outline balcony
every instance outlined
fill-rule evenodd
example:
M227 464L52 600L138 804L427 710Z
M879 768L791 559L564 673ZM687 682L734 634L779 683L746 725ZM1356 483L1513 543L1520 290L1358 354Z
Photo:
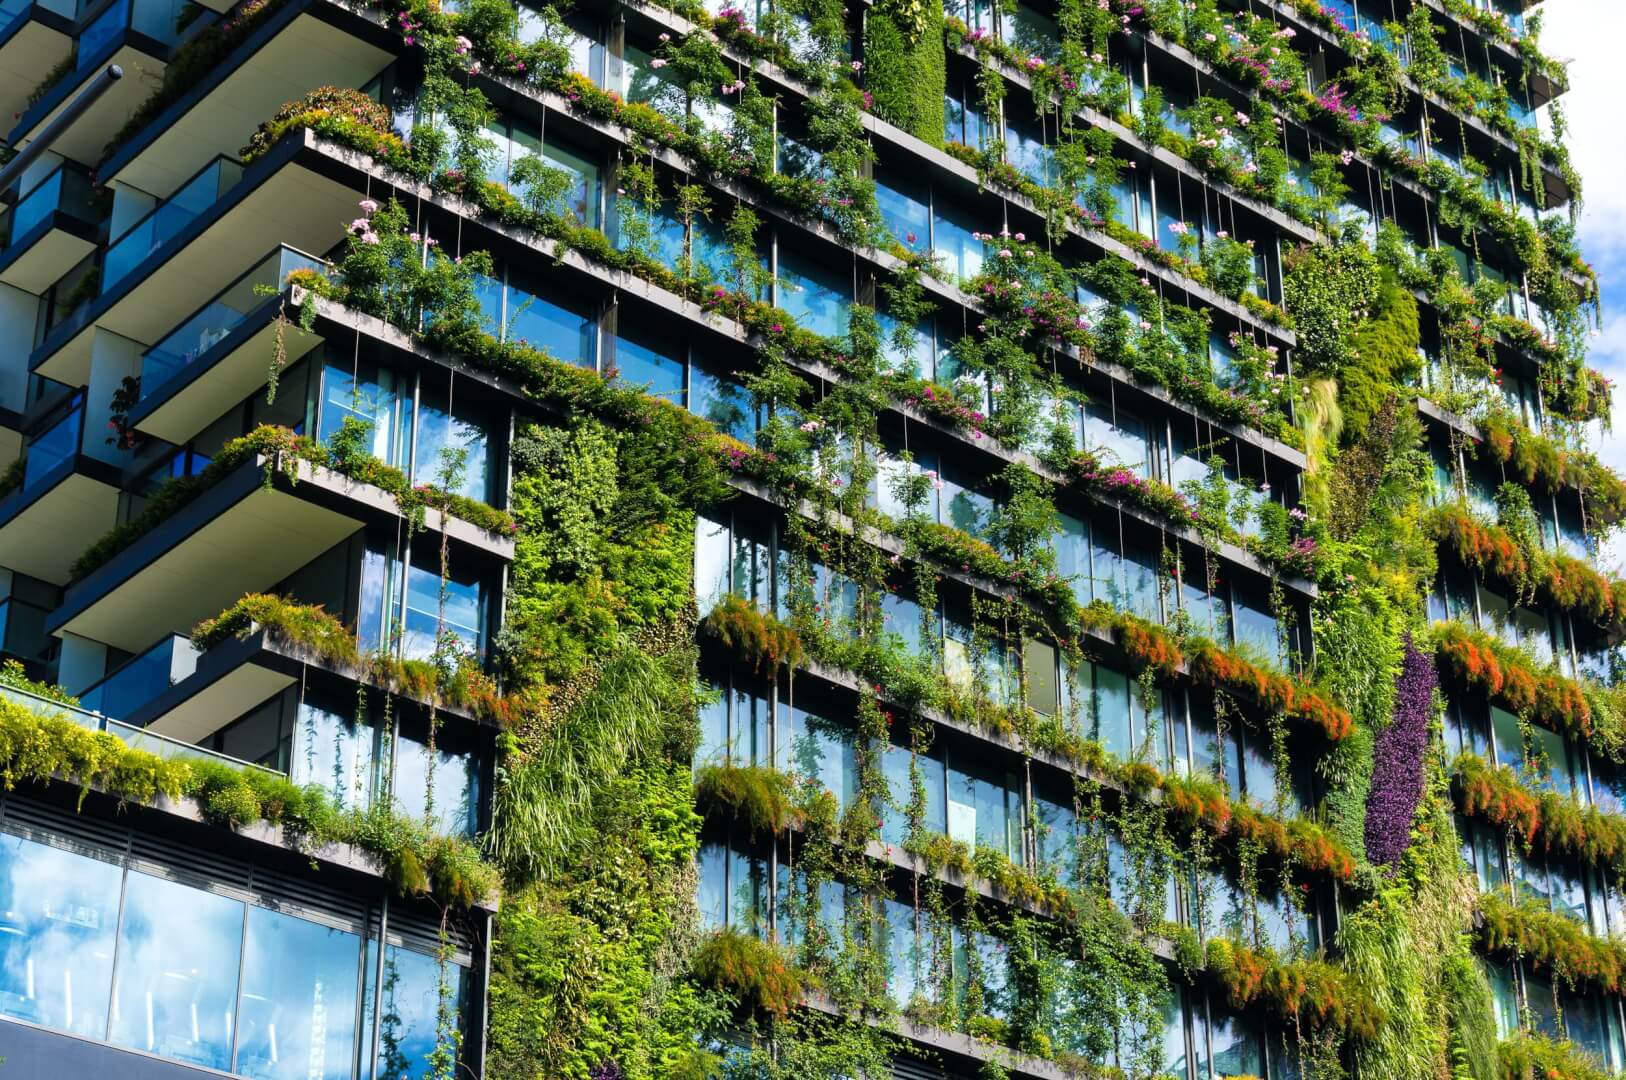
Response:
M185 5L177 0L113 0L79 18L74 66L25 111L6 139L11 146L21 148L40 132L109 64L118 64L127 73L58 136L52 149L67 158L88 162L97 161L114 135L151 92L185 29L200 29L202 21L185 22Z
M293 480L264 457L248 461L201 493L189 504L73 585L46 625L50 634L74 633L132 652L147 648L161 633L186 633L201 620L218 613L247 593L266 591L362 527L366 521L396 521L398 510L392 496L326 469L302 464ZM512 559L513 544L453 518L445 523L451 543L475 549L491 558ZM441 515L430 510L424 523L431 532L441 529Z
M49 609L28 602L13 596L0 601L0 654L7 658L30 662L43 661L50 653L55 642L43 631Z
M125 662L79 695L82 707L120 721L126 720L146 703L196 671L198 655L189 638L171 633L143 653Z
M322 657L257 627L248 637L229 639L200 654L193 653L189 672L158 691L123 719L134 725L187 742L200 742L234 719L244 715L295 682L310 678L317 671L348 680L363 678L362 673L337 667ZM481 720L466 706L441 701L436 707L438 715L456 717L474 725ZM160 648L170 641L191 643L177 635L160 643Z
M178 191L117 238L106 255L106 282L100 293L53 327L30 360L32 370L69 386L87 384L93 327L99 326L146 345L162 340L245 270L245 253L260 254L285 243L310 251L325 251L341 238L343 223L354 217L359 194L342 178L358 175L307 131L288 136L263 158L246 168L231 158L215 158Z
M153 193L173 191L213 155L236 153L250 132L286 102L299 99L314 86L364 86L392 61L395 41L378 21L328 0L289 0L231 52L123 145L103 165L100 174L105 183L123 183Z
M77 12L77 0L45 0L41 2L26 0L5 0L0 6L0 115L18 116L27 108L29 96L72 51L74 25Z
M0 219L0 281L37 295L59 280L96 248L105 216L87 173L64 163L24 194Z
M84 544L112 527L117 516L119 470L112 465L83 455L85 406L81 395L75 395L68 409L28 444L22 485L0 501L0 566L57 584L67 583L70 565Z
M215 296L142 356L140 401L129 417L135 428L173 443L184 443L264 383L276 352L278 335L277 317L285 302L283 291L289 274L300 269L321 269L324 261L283 245L277 248ZM320 342L320 336L290 321L280 329L284 365L292 365Z
M211 750L137 728L88 709L60 703L10 686L0 686L0 697L22 706L37 714L68 721L90 730L112 734L131 747L152 753L162 758L214 762L241 769L253 769L279 776L276 771L239 760Z

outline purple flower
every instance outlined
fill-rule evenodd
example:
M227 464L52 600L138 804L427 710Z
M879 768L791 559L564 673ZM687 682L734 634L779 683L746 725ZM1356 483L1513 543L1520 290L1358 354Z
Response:
M1371 784L1366 805L1365 840L1368 858L1375 864L1396 865L1409 845L1411 827L1423 789L1423 762L1429 735L1433 695L1439 679L1430 657L1418 650L1407 635L1401 672L1397 680L1394 715L1389 725L1375 736Z

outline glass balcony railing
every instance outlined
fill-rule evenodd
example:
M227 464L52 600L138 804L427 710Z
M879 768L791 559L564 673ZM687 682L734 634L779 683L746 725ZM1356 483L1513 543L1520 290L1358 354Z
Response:
M59 15L70 23L78 17L78 5L76 0L19 0L0 0L0 35L4 35L14 23L26 17L31 9L38 7Z
M118 284L146 258L216 203L242 176L243 166L234 159L221 155L205 166L169 198L155 207L122 234L108 249L104 263L101 291L104 295Z
M30 660L43 659L47 653L51 640L44 630L48 609L27 602L15 597L9 597L0 602L0 650L9 656Z
M98 59L103 50L125 30L130 29L164 45L172 46L178 43L184 31L196 14L184 0L115 0L84 29L78 41L76 68L82 70Z
M81 399L59 420L28 445L22 490L27 491L64 462L74 457L80 450L84 419L84 405Z
M211 761L242 769L253 769L274 775L286 775L279 771L243 761L199 746L140 729L84 708L63 704L17 688L0 685L0 696L39 715L70 722L93 731L102 731L114 735L133 748L143 750L167 759Z
M61 211L94 227L102 219L96 208L97 200L89 177L76 169L60 166L27 192L0 220L0 250L8 249L18 239L25 236L55 211Z
M188 638L173 633L141 654L129 660L79 695L84 708L118 719L125 717L195 671L199 654Z
M163 385L177 372L187 367L232 334L269 294L281 291L292 271L306 269L321 271L323 260L285 246L275 250L224 289L162 340L148 350L142 357L141 394L143 399Z

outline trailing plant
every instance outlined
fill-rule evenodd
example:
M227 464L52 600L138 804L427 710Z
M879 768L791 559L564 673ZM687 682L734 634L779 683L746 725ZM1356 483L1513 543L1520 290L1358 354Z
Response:
M150 805L161 798L194 800L206 819L234 829L264 821L282 827L289 844L315 853L324 844L349 844L365 852L404 895L427 895L455 908L486 902L497 895L496 875L467 840L435 833L431 823L400 817L383 799L366 809L340 810L318 786L299 787L278 773L209 761L162 757L130 746L113 734L86 728L62 717L40 715L13 701L0 701L0 786L12 791L18 784L44 784L59 779L80 786L80 805L92 790L124 800Z
M724 928L707 937L694 952L691 959L692 970L700 984L728 994L750 1013L765 1013L784 1018L801 1001L803 993L812 985L812 980L800 970L775 945L732 928Z

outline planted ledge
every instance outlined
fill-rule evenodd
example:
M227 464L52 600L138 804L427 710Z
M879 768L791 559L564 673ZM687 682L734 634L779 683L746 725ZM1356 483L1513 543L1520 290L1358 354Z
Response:
M246 594L266 590L361 528L367 520L391 520L401 515L395 498L382 490L307 461L286 462L258 452L71 586L46 626L49 634L73 633L131 651L142 649L162 632L187 633L199 621L221 611ZM425 510L424 529L437 535L443 528L452 541L490 559L512 560L514 542L432 509Z
M281 141L270 153L246 167L226 157L216 158L182 188L191 199L209 198L201 212L158 213L173 204L166 202L111 242L104 261L102 291L53 328L29 359L31 370L71 386L88 384L93 328L97 326L143 344L159 342L256 259L284 243L309 251L329 248L357 207L355 190L345 182L349 172L321 150L313 133L301 132Z
M314 649L304 648L258 625L246 637L230 639L200 654L195 672L175 683L126 718L132 724L185 742L199 742L302 678L312 669L349 679L366 680L366 672L330 661ZM472 723L478 722L474 712L463 704L448 702L435 702L436 713Z
M223 57L200 73L191 86L158 88L140 108L150 119L113 150L98 171L103 183L122 183L150 193L170 193L215 154L236 154L244 134L283 104L318 86L363 86L394 59L397 40L378 13L338 0L271 0L272 11ZM188 46L183 46L177 59L184 59Z

